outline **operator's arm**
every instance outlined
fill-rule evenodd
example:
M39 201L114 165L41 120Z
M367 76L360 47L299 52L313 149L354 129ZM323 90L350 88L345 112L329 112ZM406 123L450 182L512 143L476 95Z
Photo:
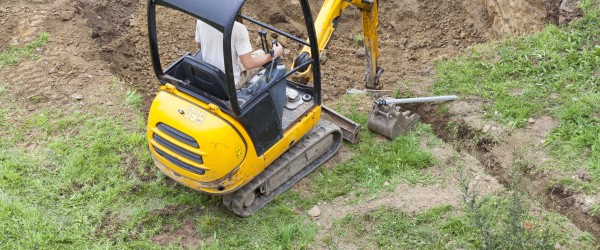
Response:
M238 22L235 22L232 35L233 45L235 49L239 56L241 63L246 70L250 70L255 69L271 61L272 59L270 54L254 57L252 55L252 46L250 42L249 33L246 27L242 24ZM283 52L283 48L279 43L273 47L274 53L275 58L279 57Z
M242 64L246 70L251 70L259 67L267 63L272 61L272 58L270 54L266 54L262 56L253 57L251 52L240 56L240 60ZM280 57L283 52L283 47L279 44L277 44L277 45L273 47L274 53L275 58Z

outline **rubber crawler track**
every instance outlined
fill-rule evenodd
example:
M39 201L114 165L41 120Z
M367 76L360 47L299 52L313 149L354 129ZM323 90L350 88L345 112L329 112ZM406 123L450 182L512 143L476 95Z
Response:
M223 196L223 204L227 207L235 214L242 217L248 217L263 207L271 201L278 195L289 189L300 180L309 174L331 158L338 150L342 141L342 135L339 127L327 121L321 120L311 131L289 150L283 154L269 166L264 171L243 187L231 194ZM268 181L270 177L275 176L280 171L286 168L288 164L305 153L320 141L328 136L329 134L333 135L333 140L331 145L327 151L310 163L287 181L275 188L268 195L257 195L253 203L249 206L244 206L244 201L251 195L256 195L255 191Z

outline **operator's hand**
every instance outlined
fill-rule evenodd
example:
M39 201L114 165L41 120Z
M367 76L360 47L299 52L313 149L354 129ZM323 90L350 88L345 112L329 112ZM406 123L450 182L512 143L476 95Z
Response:
M274 57L276 58L280 57L283 53L284 51L283 46L279 43L277 43L273 45Z

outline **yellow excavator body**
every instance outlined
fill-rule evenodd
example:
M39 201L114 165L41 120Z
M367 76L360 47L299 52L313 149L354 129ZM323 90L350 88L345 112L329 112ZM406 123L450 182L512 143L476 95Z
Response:
M378 48L377 43L377 0L326 0L315 23L308 0L299 0L308 37L300 38L255 19L240 12L246 0L231 0L225 5L217 0L148 0L148 30L152 65L157 78L163 85L154 100L149 112L147 136L151 154L156 165L165 175L186 186L210 194L222 195L224 205L237 215L247 218L330 159L339 150L343 138L356 143L359 125L322 105L322 90L319 54L327 45L343 10L352 4L362 11L367 63L367 88L378 88L378 77L381 71L377 65ZM223 46L224 63L224 67L220 68L203 59L202 53L186 53L163 70L159 52L156 13L156 6L162 6L181 11L207 24L222 34ZM231 45L234 23L237 19L243 19L283 36L305 47L292 66L287 67L281 58L273 58L274 52L270 50L271 62L264 64L252 78L238 84L234 82L233 64L238 62L229 59L233 54ZM264 51L269 51L266 31L258 31ZM322 114L330 119L321 119Z

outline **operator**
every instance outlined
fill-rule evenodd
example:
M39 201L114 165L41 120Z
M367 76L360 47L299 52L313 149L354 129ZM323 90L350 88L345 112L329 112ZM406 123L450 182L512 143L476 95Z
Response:
M234 24L231 38L233 69L234 79L237 90L257 72L260 67L272 60L271 55L261 50L253 52L247 28L241 23L237 21ZM203 60L224 71L223 34L211 26L202 21L197 20L195 39L197 47L201 50ZM273 46L275 59L283 54L283 47L279 44Z

